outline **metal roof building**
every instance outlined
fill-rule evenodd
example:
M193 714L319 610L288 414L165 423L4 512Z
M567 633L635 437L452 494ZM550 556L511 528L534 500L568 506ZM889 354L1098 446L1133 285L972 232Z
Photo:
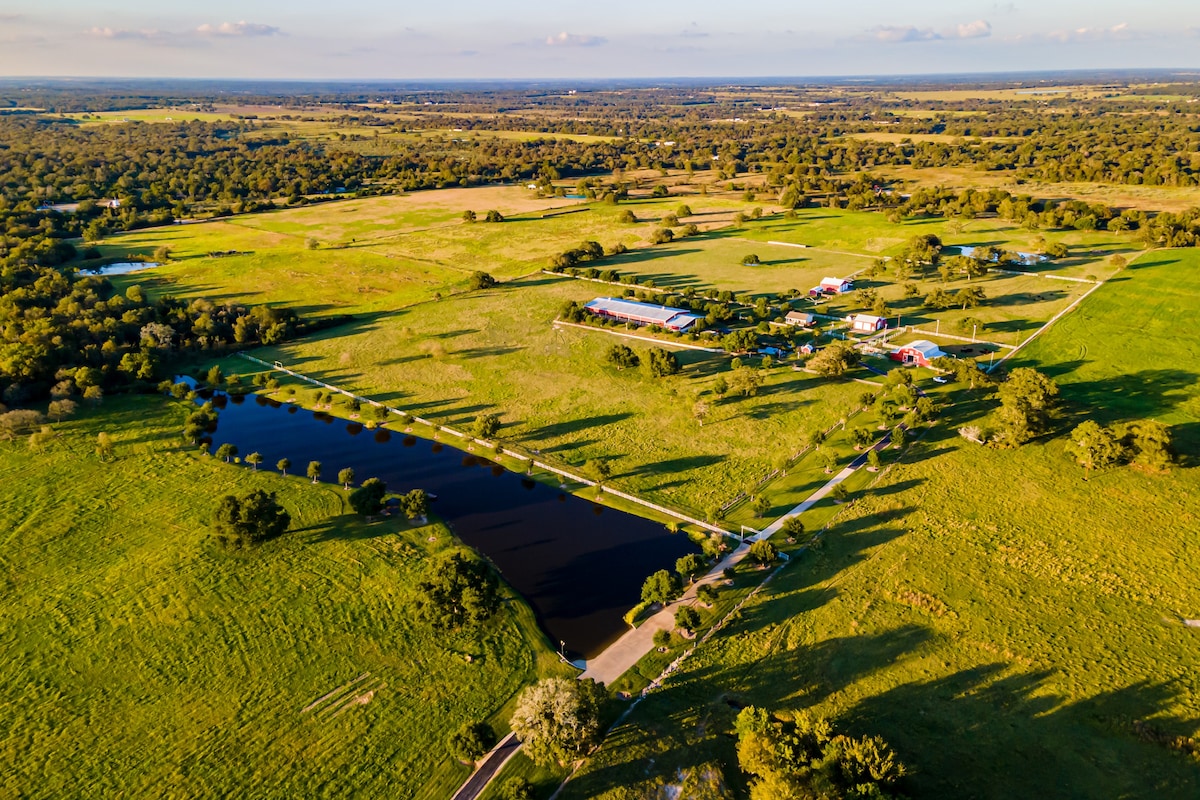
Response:
M642 325L657 325L673 331L686 331L703 318L683 310L670 307L615 298L598 298L585 305L585 309L594 314Z

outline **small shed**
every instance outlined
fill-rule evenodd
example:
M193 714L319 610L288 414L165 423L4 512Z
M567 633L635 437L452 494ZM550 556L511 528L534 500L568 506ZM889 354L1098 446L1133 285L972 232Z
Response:
M818 287L823 293L832 294L842 294L847 293L853 290L853 282L848 279L844 279L833 277L824 277Z
M887 322L886 318L865 314L857 314L851 318L851 329L857 333L873 333L887 328Z
M946 355L935 343L927 340L917 340L904 345L891 354L891 358L906 364L912 364L920 366L929 366L933 360Z
M814 315L810 313L797 311L789 311L785 317L785 323L790 325L802 327L810 327L814 325L816 321Z

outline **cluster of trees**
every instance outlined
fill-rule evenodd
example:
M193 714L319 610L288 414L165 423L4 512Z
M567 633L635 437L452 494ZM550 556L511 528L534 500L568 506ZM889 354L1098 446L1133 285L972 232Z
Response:
M0 391L10 406L42 399L54 392L62 396L97 400L104 392L138 382L153 384L164 376L174 353L256 343L275 343L290 337L303 328L295 313L287 309L165 297L152 302L136 284L120 294L106 278L81 276L67 269L27 262L27 255L11 253L0 260L0 327L6 334L0 346Z
M221 498L214 513L213 522L217 538L223 544L230 547L241 547L256 544L282 535L290 527L291 516L277 501L276 495L260 489L240 498L230 494Z
M659 347L652 347L647 350L644 359L629 346L622 344L614 344L609 348L604 357L605 362L614 366L619 370L638 367L644 363L648 372L652 377L659 378L679 373L682 367L675 353Z
M522 690L510 721L510 727L522 743L524 752L534 763L545 766L555 765L564 766L586 753L600 741L602 712L607 699L604 686L590 679L547 678Z
M750 792L751 800L778 800L782 798L823 798L827 800L883 800L899 796L907 769L884 740L878 736L854 737L839 733L830 721L805 712L796 714L789 720L777 719L764 709L749 705L738 713L736 724L738 762L742 771L754 776Z
M1146 420L1118 424L1112 427L1103 426L1092 420L1088 420L1075 427L1070 436L1067 448L1085 470L1085 479L1091 472L1122 464L1132 464L1150 471L1160 472L1168 469L1174 460L1170 427L1158 421Z
M501 597L498 578L490 565L469 551L460 549L443 552L429 561L422 579L418 584L417 615L437 631L453 631L482 624L500 609Z

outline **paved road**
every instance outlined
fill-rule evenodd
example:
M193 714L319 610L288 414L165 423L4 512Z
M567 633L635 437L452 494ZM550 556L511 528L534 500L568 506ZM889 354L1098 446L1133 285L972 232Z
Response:
M724 580L724 570L741 562L748 555L749 543L768 538L780 530L785 521L806 511L830 493L836 485L840 484L866 463L867 454L863 453L805 500L758 533L746 539L745 543L729 554L687 590L681 599L666 606L635 629L631 629L594 659L589 660L580 678L590 678L609 686L653 649L653 636L657 630L674 630L674 614L679 605L688 605L694 602L697 588L701 585ZM890 444L890 434L876 444L872 449L881 450Z
M513 733L509 733L505 738L501 740L485 758L470 777L453 796L451 800L474 800L483 790L502 767L517 751L522 745Z

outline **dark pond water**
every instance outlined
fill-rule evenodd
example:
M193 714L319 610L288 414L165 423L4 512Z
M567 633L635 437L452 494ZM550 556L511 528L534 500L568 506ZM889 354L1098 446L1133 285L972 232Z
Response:
M636 516L606 508L513 473L485 459L440 443L392 432L365 429L361 424L271 401L261 396L229 397L220 394L213 399L219 413L218 428L213 435L212 453L221 443L233 443L241 456L257 451L265 457L261 468L271 468L283 456L291 460L292 470L302 475L309 461L321 461L324 479L333 481L341 468L354 468L358 483L369 477L380 477L394 493L420 488L438 497L431 506L463 541L487 555L513 587L529 601L553 643L565 642L569 657L593 657L626 629L621 615L638 602L643 579L658 569L673 569L676 558L698 550L684 534L669 534L663 525Z

